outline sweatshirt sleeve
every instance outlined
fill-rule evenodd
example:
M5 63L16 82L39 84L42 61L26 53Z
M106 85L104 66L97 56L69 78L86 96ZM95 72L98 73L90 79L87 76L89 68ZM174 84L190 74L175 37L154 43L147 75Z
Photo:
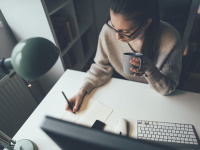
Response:
M102 29L101 33L100 34L97 49L96 55L94 61L94 62L91 66L89 70L87 71L87 75L85 79L84 78L84 83L82 86L83 90L84 89L89 93L91 92L93 88L100 86L107 82L111 77L113 73L113 68L110 63L107 54L107 49L106 36Z
M156 66L156 69L150 76L146 77L146 79L152 88L156 90L158 92L163 95L167 95L174 91L178 85L182 66L182 47L180 35L179 37L178 35L175 41L176 41L173 47L170 52L165 59L158 69Z

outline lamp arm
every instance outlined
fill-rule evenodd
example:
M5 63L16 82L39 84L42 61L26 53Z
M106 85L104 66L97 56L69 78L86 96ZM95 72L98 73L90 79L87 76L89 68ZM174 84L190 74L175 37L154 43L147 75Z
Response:
M0 59L0 70L1 70L6 73L9 73L9 69L12 69L13 67L11 62L11 58L5 58L7 59L4 58L2 59Z
M9 150L13 150L14 146L14 145L17 143L1 131L0 132L0 145L1 145L8 149Z

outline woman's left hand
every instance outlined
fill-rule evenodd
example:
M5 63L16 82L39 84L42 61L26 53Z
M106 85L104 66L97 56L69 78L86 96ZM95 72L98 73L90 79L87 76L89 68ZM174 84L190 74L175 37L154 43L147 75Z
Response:
M134 76L142 76L144 73L148 75L149 77L152 73L152 71L153 73L155 69L156 71L156 66L153 64L151 60L144 56L143 57L143 64L141 69L139 70L136 69L132 67L131 66L130 70L135 73ZM140 60L137 58L135 57L129 62L135 66L138 66L139 68L140 64Z

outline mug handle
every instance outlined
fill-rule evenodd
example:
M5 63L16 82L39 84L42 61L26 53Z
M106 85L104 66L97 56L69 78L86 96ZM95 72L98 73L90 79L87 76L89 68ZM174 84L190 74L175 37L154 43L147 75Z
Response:
M140 70L142 68L143 64L143 57L137 57L140 61L140 65L138 69L136 70Z

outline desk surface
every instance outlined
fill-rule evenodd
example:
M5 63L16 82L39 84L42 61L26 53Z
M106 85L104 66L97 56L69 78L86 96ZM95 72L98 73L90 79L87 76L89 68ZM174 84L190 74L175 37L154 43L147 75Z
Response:
M88 99L92 98L101 102L114 110L106 122L106 131L112 131L112 128L114 128L116 123L119 118L125 118L130 122L131 126L130 136L136 137L136 120L146 120L167 122L182 123L193 124L199 136L200 134L200 128L199 124L200 120L199 113L200 115L200 94L190 92L180 91L176 91L168 96L163 96L157 93L157 92L150 88L148 84L138 83L136 82L112 78L104 85L95 89L88 95L84 98ZM62 76L43 100L16 134L13 138L15 140L25 139L29 139L35 142L41 150L43 149L54 150L60 149L40 128L45 115L56 113L58 109L62 106L65 108L66 102L62 95L61 91L64 91L68 97L72 97L79 89L81 85L86 74L82 72L67 70Z

